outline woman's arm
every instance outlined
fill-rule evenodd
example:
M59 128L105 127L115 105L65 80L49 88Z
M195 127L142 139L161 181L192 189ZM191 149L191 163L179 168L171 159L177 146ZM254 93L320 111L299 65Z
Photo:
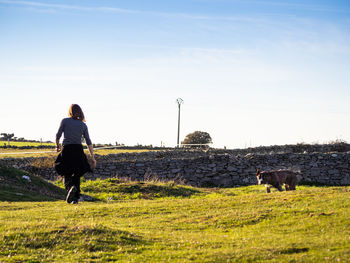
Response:
M93 169L96 168L96 162L93 151L93 146L90 138L89 135L88 129L86 125L84 126L86 127L83 133L83 135L84 137L89 150L91 158L92 158L92 165Z
M59 141L62 135L64 128L64 119L63 119L60 124L60 126L56 135L56 148L57 152L60 152L61 151L61 147L60 146Z
M58 153L59 151L60 153L61 149L59 142L59 139L56 138L56 149Z
M93 169L96 168L96 162L93 151L93 145L91 144L89 145L88 146L88 150L89 148L90 155L92 159L92 165Z

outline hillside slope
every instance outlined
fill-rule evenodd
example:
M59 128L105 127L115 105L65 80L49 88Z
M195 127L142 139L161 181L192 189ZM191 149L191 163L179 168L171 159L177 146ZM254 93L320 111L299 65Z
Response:
M0 201L49 201L60 200L64 199L65 195L64 189L58 187L50 183L39 177L17 169L3 166L0 166Z

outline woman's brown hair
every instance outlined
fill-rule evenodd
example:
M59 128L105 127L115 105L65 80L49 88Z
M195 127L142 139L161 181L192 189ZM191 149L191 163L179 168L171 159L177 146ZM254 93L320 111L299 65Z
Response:
M69 109L68 116L74 119L84 121L82 122L86 122L84 114L81 108L78 104L72 104Z

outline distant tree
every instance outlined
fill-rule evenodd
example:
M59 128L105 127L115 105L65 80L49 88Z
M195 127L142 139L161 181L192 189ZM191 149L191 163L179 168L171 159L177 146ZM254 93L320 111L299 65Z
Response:
M0 140L3 140L4 142L4 140L8 142L8 146L10 146L10 141L14 136L14 134L1 133L0 135L2 135L2 138L1 136Z
M14 136L13 132L12 134L5 133L1 133L0 135L2 135L2 137L0 139L8 141L10 141Z
M182 143L183 144L207 144L212 143L212 139L208 132L196 131L187 135Z

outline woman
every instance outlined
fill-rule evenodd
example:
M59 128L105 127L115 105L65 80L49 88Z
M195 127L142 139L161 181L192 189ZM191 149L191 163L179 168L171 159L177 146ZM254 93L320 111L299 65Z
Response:
M96 168L96 161L94 157L92 143L90 139L87 126L85 123L85 118L82 110L78 104L72 104L69 109L68 115L69 117L62 120L58 131L56 135L56 142L57 152L61 152L60 153L55 162L55 168L59 175L64 176L64 182L67 193L66 201L73 204L77 204L80 196L80 177L84 175L87 172L91 172L91 169L83 150L82 139L84 137L90 153L92 161L92 167ZM63 149L61 149L59 142L63 132L64 134Z

